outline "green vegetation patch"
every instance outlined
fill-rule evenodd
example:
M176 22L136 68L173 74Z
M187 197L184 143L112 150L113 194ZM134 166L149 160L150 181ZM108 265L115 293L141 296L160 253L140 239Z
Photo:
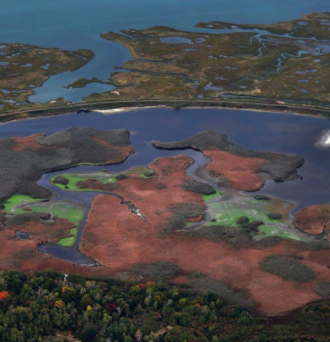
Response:
M213 200L213 199L223 195L225 192L218 190L216 190L216 193L209 195L203 195L203 199L205 203L210 201Z
M5 206L4 210L8 213L9 213L15 210L15 207L21 207L41 200L39 199L35 199L29 196L23 195L16 193L18 194L15 194L11 197L3 202L4 206Z
M50 179L51 183L62 190L71 191L83 191L104 192L108 192L101 190L91 189L85 188L87 189L79 188L77 183L89 180L96 180L104 184L113 183L119 180L126 179L128 174L133 174L129 171L123 173L117 174L111 173L104 171L93 173L78 173L64 174L60 176L55 176ZM144 178L149 178L153 170L149 169L141 168L141 173L135 174L134 175ZM68 180L59 182L57 181L59 178L64 179Z
M71 222L75 224L75 227L70 230L70 233L74 236L60 239L57 243L63 246L73 246L75 242L78 235L79 229L80 224L83 218L85 209L82 205L78 205L72 202L66 201L61 202L49 202L34 204L30 205L31 212L36 212L49 213L59 218L64 218ZM26 212L21 208L15 210L13 214L20 214Z
M280 237L286 239L296 240L299 241L305 240L294 231L284 230L279 228L275 225L271 225L267 226L266 225L262 225L258 227L258 230L263 233L262 238L266 237L275 236Z
M237 222L241 217L248 217L250 222L256 221L260 221L271 224L277 222L277 220L273 220L268 217L268 212L266 207L260 202L252 198L247 196L246 198L242 197L231 199L210 204L211 210L216 220L216 224L228 227L241 227Z
M69 180L69 183L65 185L65 184L54 183L56 176L51 178L51 181L54 185L63 190L74 191L94 191L96 190L85 189L81 189L77 186L77 182L82 181L91 180L89 179L97 180L103 183L104 184L110 183L114 183L116 181L116 177L114 174L110 174L107 172L99 172L95 173L81 173L65 174L61 176Z
M250 223L258 221L264 223L258 227L259 235L255 235L255 239L259 240L263 238L276 236L287 239L299 240L306 241L306 236L297 230L292 223L288 215L288 209L284 207L285 203L277 200L267 201L261 201L249 196L233 195L227 199L223 200L221 198L217 201L207 203L212 222L209 223L209 226L219 225L220 226L234 228L249 228L248 224L244 225L239 224L239 219L243 217L247 217ZM282 210L282 213L277 215L275 220L270 218L276 216L270 215L277 210Z

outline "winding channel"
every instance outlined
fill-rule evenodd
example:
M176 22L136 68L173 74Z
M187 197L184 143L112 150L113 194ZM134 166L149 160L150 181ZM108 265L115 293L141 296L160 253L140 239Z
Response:
M103 195L115 196L121 199L121 204L126 205L130 208L137 208L130 202L125 202L124 198L114 193L103 193L91 191L69 191L63 190L57 187L51 182L51 178L60 174L67 173L74 173L97 172L103 171L114 172L126 171L128 170L125 161L124 163L117 165L88 166L84 165L59 171L47 173L40 180L38 184L52 191L56 195L50 199L49 202L55 202L63 200L76 202L85 206L85 210L83 218L81 221L78 234L75 243L72 247L67 247L56 244L44 244L39 246L39 250L44 253L81 265L88 266L93 266L97 264L79 252L79 246L83 230L85 226L92 203L95 197L102 194ZM186 150L184 151L176 151L175 155L180 155L184 154L189 156L194 159L194 163L186 169L186 174L199 181L204 181L209 180L213 186L216 186L216 180L209 176L205 171L206 178L197 175L196 171L203 168L211 161L210 157L205 156L200 152L192 150Z
M178 111L164 108L153 108L127 112L114 115L105 115L97 112L73 114L8 123L0 126L0 138L19 136L28 136L34 133L43 132L50 134L74 126L87 126L99 129L117 129L126 128L131 131L130 141L137 152L121 164L102 166L81 165L77 167L46 174L37 182L57 195L49 201L69 200L84 205L86 209L74 247L66 247L48 244L39 247L42 252L81 265L92 266L96 263L79 253L79 244L92 202L99 192L86 192L64 191L50 183L50 179L56 175L67 173L74 173L97 172L103 170L113 173L126 171L135 166L146 166L157 158L168 156L187 155L193 158L195 162L186 169L186 173L197 180L207 182L216 187L216 181L205 172L205 167L211 160L200 152L192 150L160 150L153 147L150 142L154 140L167 141L174 141L184 139L206 129L213 129L228 135L228 140L250 149L299 154L305 158L305 165L297 171L303 176L303 181L276 183L272 181L267 181L264 187L259 193L294 203L295 207L292 214L304 207L312 205L330 203L330 178L329 174L330 162L330 149L319 149L317 142L325 132L330 129L330 120L287 114L231 110L205 109L186 109ZM124 206L132 204L123 202Z

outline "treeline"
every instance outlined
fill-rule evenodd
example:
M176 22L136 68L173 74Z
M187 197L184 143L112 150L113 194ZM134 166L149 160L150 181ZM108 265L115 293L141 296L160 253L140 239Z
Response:
M132 281L123 283L112 279L96 280L74 275L64 275L50 271L25 274L18 272L0 272L0 341L7 342L43 342L48 341L57 342L72 341L72 335L79 341L116 342L146 341L163 342L194 342L269 341L327 341L330 334L330 302L324 302L307 306L283 321L265 318L241 306L232 306L225 303L217 294L210 292L201 295L159 282L136 283Z

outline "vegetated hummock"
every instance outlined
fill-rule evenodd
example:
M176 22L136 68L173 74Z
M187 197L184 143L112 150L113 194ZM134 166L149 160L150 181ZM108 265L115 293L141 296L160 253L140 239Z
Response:
M330 82L326 75L328 70L330 33L329 29L330 13L311 13L300 19L269 25L241 25L219 22L198 23L196 27L210 29L207 33L180 31L170 27L158 26L142 30L131 29L123 30L119 33L111 32L101 34L102 38L119 43L128 48L133 59L127 62L116 72L112 74L110 80L116 87L116 91L109 91L102 94L93 94L86 98L89 101L112 99L196 99L218 99L225 95L233 95L236 100L242 97L245 102L255 99L266 103L268 97L282 103L293 101L300 103L312 100L326 104L330 100L328 91ZM228 33L209 32L217 28L233 29ZM265 30L259 34L256 30Z
M183 149L192 148L201 151L206 155L212 157L212 161L207 168L211 175L218 177L220 186L225 187L232 188L236 190L255 191L262 188L265 180L270 180L281 181L298 179L297 169L303 165L304 159L300 156L250 150L234 144L228 141L226 135L219 132L209 130L200 133L190 138L181 141L168 143L153 141L152 143L155 147L163 149Z
M324 206L313 206L305 208L300 211L295 215L294 222L295 226L304 232L308 234L315 235L319 235L325 232L329 233L330 229L330 208L328 204ZM330 239L328 236L328 241Z
M36 184L36 181L45 173L55 170L68 168L82 163L103 164L107 164L123 162L134 150L130 144L129 139L130 132L126 130L102 131L91 128L72 128L47 136L44 134L37 134L24 138L12 138L0 140L0 155L1 163L5 166L0 168L0 200L2 201L9 198L16 193L29 196L33 198L44 199L48 198L52 195L50 191Z
M39 106L29 102L28 97L33 94L33 88L42 86L44 82L52 76L67 71L73 71L85 65L94 57L94 53L89 50L70 51L53 48L48 48L32 45L12 43L1 43L0 52L0 90L0 102L3 106L0 111L16 110L24 108L36 108ZM52 103L57 105L64 104L63 99Z
M82 88L91 83L98 83L103 84L107 84L110 82L101 81L94 77L95 78L90 79L84 78L78 80L64 87L68 89L73 88Z

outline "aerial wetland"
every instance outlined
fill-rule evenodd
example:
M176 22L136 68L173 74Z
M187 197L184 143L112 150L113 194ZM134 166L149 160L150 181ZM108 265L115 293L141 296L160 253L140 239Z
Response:
M5 270L19 269L23 271L48 269L96 276L105 275L125 279L161 279L195 289L208 288L215 290L224 286L237 294L229 300L234 304L251 306L268 315L278 315L327 296L327 292L317 290L330 287L329 254L330 209L328 191L330 187L329 170L329 149L319 143L330 128L328 119L286 114L218 109L184 109L177 111L167 108L150 108L124 112L119 114L95 112L71 114L11 122L1 125L0 155L6 166L1 168L1 237L6 243L0 253L0 265ZM203 272L203 278L190 277L197 272Z
M86 49L79 49L75 51L24 44L3 43L0 47L0 111L4 113L17 112L17 118L33 114L42 114L62 112L65 106L77 106L81 108L99 103L112 107L114 102L137 104L141 105L146 101L162 104L174 103L184 105L198 103L247 108L264 109L269 106L276 110L327 115L329 100L328 62L330 50L330 12L306 14L299 18L274 24L236 24L219 21L197 22L191 31L177 29L165 26L156 26L145 29L123 28L118 32L99 32L99 38L105 46L125 49L131 55L119 60L110 58L105 62L112 72L105 77L95 70L90 70L87 77L78 78L89 65L94 65L96 56L93 51ZM61 77L67 77L67 83L63 84Z
M55 48L25 43L3 43L0 47L0 235L3 243L0 253L0 269L6 271L18 270L25 272L51 269L59 272L143 282L160 280L197 291L214 291L230 304L248 307L268 316L279 316L313 302L330 299L330 129L329 112L330 12L318 12L271 24L253 24L200 20L190 29L155 26L145 28L129 26L114 30L105 26L97 34L97 42L104 47L102 73L92 66L102 58L91 49L63 46ZM108 58L112 46L125 51L122 58Z

